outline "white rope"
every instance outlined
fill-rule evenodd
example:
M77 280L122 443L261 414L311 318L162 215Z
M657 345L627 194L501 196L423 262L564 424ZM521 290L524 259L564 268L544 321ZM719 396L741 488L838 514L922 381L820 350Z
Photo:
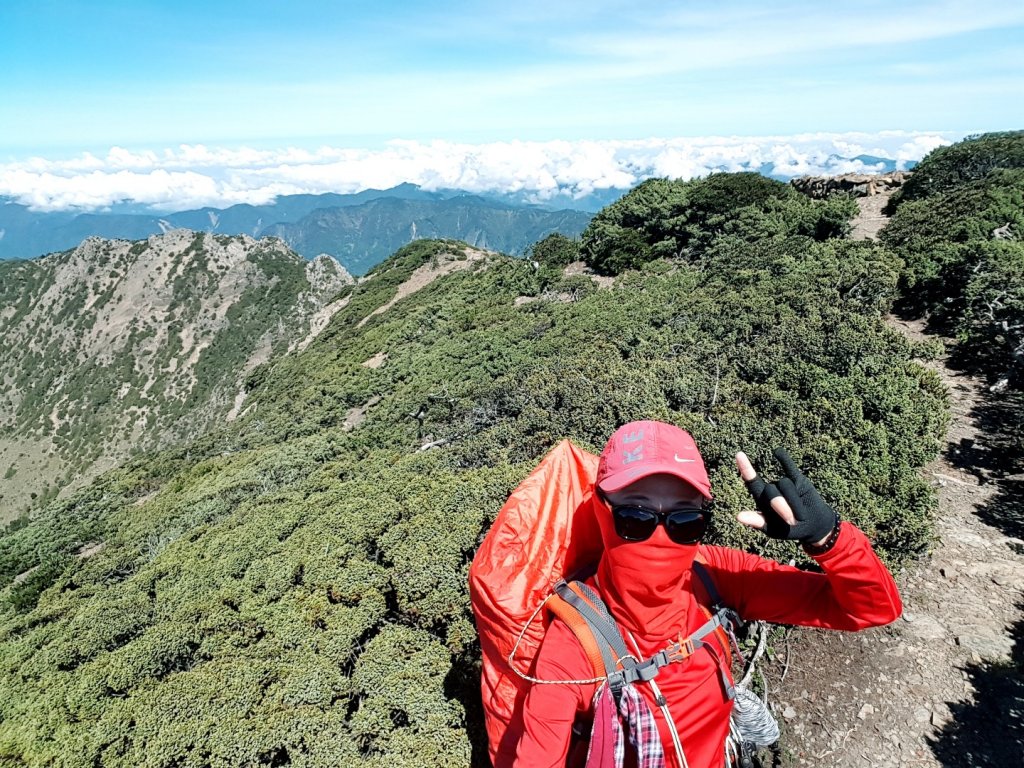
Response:
M667 704L667 700L663 697L653 677L648 682L655 697L656 702L662 711L669 728L673 743L681 768L689 768L688 764L674 720ZM630 631L625 630L638 656L642 656L638 643Z
M726 766L732 766L738 765L740 760L739 747L742 738L735 726L734 722L730 717L729 728L729 733L725 741L725 748Z
M742 737L742 741L751 742L759 747L766 747L778 741L780 734L779 725L769 710L755 692L737 686L733 712L733 718Z
M514 660L517 650L526 632L553 594L552 592L545 597L533 612L519 633L513 646L507 658L507 663L514 673L524 680L538 684L555 684L566 685L575 684L580 685L603 683L607 679L603 676L582 680L548 680L536 678L522 672L516 668Z

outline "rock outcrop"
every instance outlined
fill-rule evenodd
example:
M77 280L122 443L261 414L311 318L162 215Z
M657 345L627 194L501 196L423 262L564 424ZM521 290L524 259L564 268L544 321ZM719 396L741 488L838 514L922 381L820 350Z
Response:
M856 197L865 197L883 194L890 194L904 184L911 174L908 170L882 174L849 174L829 177L809 176L795 178L790 181L791 185L803 194L815 199L822 199L838 193L850 194Z

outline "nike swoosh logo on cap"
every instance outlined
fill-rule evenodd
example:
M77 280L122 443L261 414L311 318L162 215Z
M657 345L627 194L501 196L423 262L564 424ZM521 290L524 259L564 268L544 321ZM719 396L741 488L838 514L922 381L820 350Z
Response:
M696 459L692 459L680 458L677 453L674 456L675 461L681 463L691 463L696 462Z

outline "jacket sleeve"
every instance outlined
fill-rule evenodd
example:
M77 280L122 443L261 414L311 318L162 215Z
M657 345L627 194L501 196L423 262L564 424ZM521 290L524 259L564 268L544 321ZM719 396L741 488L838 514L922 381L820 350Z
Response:
M857 630L889 623L901 616L902 605L896 585L890 573L874 552L866 536L850 522L843 522L836 544L828 552L814 557L824 573L812 573L754 555L722 547L706 547L705 552L711 576L725 603L736 609L744 620L760 620L778 623L846 630Z
M523 710L523 728L513 765L517 768L565 768L572 730L577 713L585 711L589 704L588 693L594 690L594 685L564 684L541 684L533 683L527 692ZM581 647L570 629L560 621L554 620L549 627L535 657L533 676L542 680L583 680L594 677L594 673Z

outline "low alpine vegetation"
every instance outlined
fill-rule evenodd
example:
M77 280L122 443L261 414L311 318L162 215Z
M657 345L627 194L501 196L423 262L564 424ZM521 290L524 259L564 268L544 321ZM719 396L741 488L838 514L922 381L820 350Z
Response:
M914 558L930 545L933 496L918 469L936 455L944 431L947 397L937 376L915 362L924 353L883 322L907 268L891 248L843 239L853 206L845 197L817 203L760 176L724 174L695 182L649 181L597 216L579 244L548 237L525 260L496 255L469 261L460 244L423 240L401 249L350 291L348 303L309 347L249 376L251 410L239 420L178 449L140 456L0 538L0 764L40 766L466 765L485 750L476 672L479 656L466 588L467 564L508 493L558 440L566 438L595 453L618 425L643 417L671 421L694 434L708 463L717 503L713 540L788 558L792 550L741 529L732 516L749 502L731 458L740 449L765 468L774 447L786 446L838 512L867 531L890 564ZM391 305L398 291L418 269L462 258L468 262ZM594 270L616 277L610 289L563 271L577 250Z

